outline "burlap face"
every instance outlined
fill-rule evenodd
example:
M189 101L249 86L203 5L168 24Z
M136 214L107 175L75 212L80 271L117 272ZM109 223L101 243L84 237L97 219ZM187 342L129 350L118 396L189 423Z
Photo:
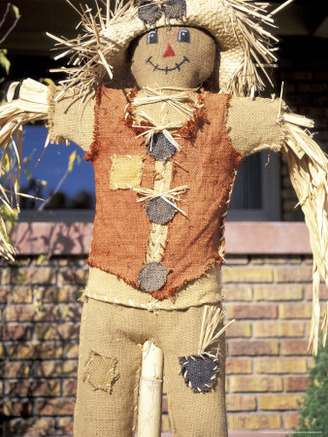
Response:
M165 380L168 396L169 411L173 436L180 437L203 436L201 437L227 436L224 387L225 375L225 340L222 336L219 343L219 367L215 387L205 393L196 393L187 385L181 372L179 357L187 357L197 353L200 336L204 307L192 308L179 311L160 311L153 313L144 310L114 305L90 299L85 304L82 317L78 389L75 413L74 437L93 437L97 436L126 437L134 435L134 422L137 404L138 386L141 362L141 345L149 339L163 350ZM93 356L100 356L115 360L117 376L110 393L103 390L95 390L85 378L85 366L93 350ZM95 366L90 372L91 379L94 372L102 370Z
M132 72L137 82L140 87L148 86L153 87L158 87L173 86L185 88L193 88L201 85L211 74L214 68L217 50L215 40L209 34L202 30L196 28L173 26L175 27L163 27L151 30L140 38L136 45L132 59ZM206 58L206 62L202 61Z

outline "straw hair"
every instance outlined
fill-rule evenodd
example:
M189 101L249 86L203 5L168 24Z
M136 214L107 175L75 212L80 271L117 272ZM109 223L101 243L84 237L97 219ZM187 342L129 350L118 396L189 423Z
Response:
M133 80L129 69L128 49L132 41L152 28L170 25L182 25L201 28L209 32L216 40L220 54L220 64L215 74L215 88L237 96L253 96L257 91L265 89L265 80L272 84L266 69L274 66L276 60L274 44L279 41L270 33L270 28L275 27L273 19L269 12L270 3L247 0L186 0L186 17L181 19L170 19L169 23L164 15L152 26L146 25L138 16L137 4L131 0L125 6L122 0L116 0L112 12L100 7L97 1L95 11L87 5L78 9L66 0L79 13L80 21L77 27L81 33L75 38L70 40L49 34L56 42L57 49L63 50L55 59L68 57L67 66L58 70L66 72L68 77L62 83L69 87L78 86L82 96L95 89L103 82L109 81L111 87L121 86L124 78L124 87L133 86ZM153 2L161 5L162 0L155 0Z
M22 82L19 99L12 100L18 83L13 83L10 87L7 96L8 102L0 107L0 149L1 153L0 166L1 170L0 189L0 209L1 213L0 222L0 255L8 259L13 260L16 252L10 241L10 233L13 222L17 217L19 212L19 197L24 195L19 192L20 186L21 161L22 151L22 128L24 124L34 121L47 120L49 107L48 102L48 87L31 79L28 79ZM28 195L24 194L25 197L33 197ZM45 146L47 146L48 139Z
M198 355L202 355L207 350L215 343L217 343L219 338L235 321L234 319L232 320L226 325L219 330L218 328L226 314L220 307L214 306L204 306L203 316L201 328L200 338L198 350ZM217 353L220 351L218 349Z
M326 156L306 129L313 126L313 121L301 116L293 114L282 114L283 124L286 135L282 151L288 163L290 179L298 197L300 205L304 213L306 223L308 228L313 255L313 305L309 346L316 355L318 348L318 343L320 316L320 305L319 296L320 278L328 285L328 161ZM328 326L327 319L327 305L322 326L324 344L326 340Z

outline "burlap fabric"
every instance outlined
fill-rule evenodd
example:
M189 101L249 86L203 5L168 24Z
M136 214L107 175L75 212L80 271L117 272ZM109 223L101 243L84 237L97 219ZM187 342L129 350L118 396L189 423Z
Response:
M279 152L285 136L284 130L277 120L279 105L279 99L274 100L261 98L254 99L241 97L231 97L230 104L228 110L226 124L233 147L244 156L245 156L268 147ZM59 142L67 139L76 143L82 147L84 151L89 151L94 138L94 115L95 97L90 96L86 104L79 103L72 95L65 96L65 98L57 102L53 100L62 90L61 86L52 90L50 97L51 109L50 108L49 131L50 137L53 142ZM260 118L261 123L257 123Z
M221 338L219 346L220 371L215 388L207 393L194 393L192 389L186 385L180 370L179 357L192 355L197 353L203 313L203 307L191 308L186 310L149 312L145 310L113 305L90 299L84 304L82 319L77 399L75 413L74 437L129 437L134 435L134 423L141 363L141 347L145 341L150 340L163 350L165 381L168 397L169 412L174 437L227 437L224 388L225 372L224 368L225 358L225 339ZM113 360L118 363L109 380L111 384L110 389L95 389L88 379L92 377L97 381L102 381L101 372L107 372L103 365L97 370L96 365L89 371L91 359L96 356L102 356L108 363L108 375L113 368Z
M166 283L157 298L162 299L170 296L185 284L199 277L222 261L219 251L221 245L225 218L235 173L241 162L240 154L231 146L225 127L225 119L227 111L229 96L221 94L204 93L204 102L208 122L197 133L197 137L193 142L181 138L181 146L184 152L175 157L179 165L174 168L171 187L188 186L188 190L182 195L182 207L187 217L179 212L168 226L168 239L162 262L169 272ZM96 109L95 138L92 148L92 159L95 171L97 201L94 232L90 255L88 259L89 265L115 275L134 287L138 289L138 273L144 264L151 224L136 192L132 190L112 190L109 181L109 172L115 155L119 152L121 156L145 154L141 188L153 188L154 161L146 152L142 139L135 140L135 132L123 122L123 110L126 102L124 92L117 90L103 88L99 91Z
M254 99L242 97L233 97L230 102L230 107L228 112L227 125L231 141L234 147L245 156L262 150L266 148L276 151L280 151L284 140L285 134L283 129L278 122L279 107L281 104L280 99L276 99L258 98Z
M158 41L156 44L148 44L148 35L143 35L137 42L132 58L131 69L139 87L157 87L172 86L186 88L196 88L206 80L212 74L217 56L217 49L214 38L204 31L194 28L187 28L179 27L163 27L155 30ZM179 42L179 32L182 30L189 33L190 42ZM206 58L206 62L202 61Z
M182 287L176 295L171 299L167 299L160 301L154 298L149 294L137 290L115 276L102 271L96 268L91 268L89 274L87 286L84 292L84 296L118 305L123 305L138 308L146 309L150 311L156 311L160 309L171 310L185 309L191 306L202 306L205 304L215 304L222 301L223 297L220 293L221 289L220 272L220 266L216 265L212 270L206 273L199 278L190 282Z
M79 94L78 90L68 90L59 100L55 100L63 92L63 87L56 87L52 85L49 88L49 108L48 125L50 141L54 143L64 142L67 140L72 141L79 145L84 151L88 151L93 140L95 95L90 93L84 101Z

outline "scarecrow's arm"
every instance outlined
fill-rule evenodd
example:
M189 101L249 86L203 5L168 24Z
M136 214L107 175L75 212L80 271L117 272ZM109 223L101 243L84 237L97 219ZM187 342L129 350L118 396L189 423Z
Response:
M267 99L232 98L227 121L230 136L233 146L244 156L266 149L280 151L288 163L289 175L305 217L305 221L308 228L313 255L313 309L311 327L310 341L314 354L318 348L318 335L320 316L319 288L321 279L328 285L328 161L326 156L315 141L308 129L314 127L314 121L290 112L284 103L278 99L274 101ZM322 326L325 341L328 325L328 303L327 303Z
M62 87L51 87L49 95L49 100L50 104L48 125L50 141L55 143L71 141L77 144L87 153L93 140L94 122L94 117L95 95L91 94L84 98L80 95L78 90L71 89L64 92Z
M280 99L271 99L259 98L253 99L245 97L232 97L227 118L227 125L228 131L233 147L241 153L244 157L248 155L268 148L277 151L281 150L284 137L284 132L279 123L280 103Z
M22 83L19 90L19 94L18 98L14 98L20 83L15 82L10 85L7 95L8 102L0 106L0 147L3 148L11 142L22 126L30 122L39 121L46 121L48 118L49 109L48 98L48 86L30 79L26 79Z
M22 126L30 122L37 121L44 121L49 130L49 141L55 143L72 141L79 145L84 151L88 151L93 139L94 115L95 96L91 94L84 99L74 89L63 92L63 88L53 85L47 86L32 79L27 79L22 82L19 91L18 98L13 98L17 91L18 83L13 83L10 88L8 94L8 102L0 107L0 143L1 147L11 142Z

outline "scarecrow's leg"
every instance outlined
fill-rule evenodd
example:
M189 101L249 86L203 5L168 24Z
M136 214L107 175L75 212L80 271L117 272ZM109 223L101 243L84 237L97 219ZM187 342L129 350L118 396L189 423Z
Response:
M74 422L74 437L94 436L105 437L131 437L134 433L134 428L141 361L141 348L128 332L133 324L131 313L127 314L127 309L121 307L91 299L87 300L83 307L81 330L78 381L78 386Z
M203 313L203 307L194 307L184 311L173 311L163 315L163 327L161 331L161 337L164 354L164 364L165 384L167 389L169 412L174 437L212 437L216 436L227 437L225 397L225 335L221 336L219 342L219 373L206 382L203 377L207 373L201 362L199 370L201 377L196 376L198 363L191 358L191 356L197 356ZM196 386L202 385L198 392L193 391L191 384L187 387L185 377L182 373L183 369L179 357L189 357L192 363L192 368L188 376ZM205 387L204 382L210 386L214 382L214 388ZM168 334L163 335L165 328Z

